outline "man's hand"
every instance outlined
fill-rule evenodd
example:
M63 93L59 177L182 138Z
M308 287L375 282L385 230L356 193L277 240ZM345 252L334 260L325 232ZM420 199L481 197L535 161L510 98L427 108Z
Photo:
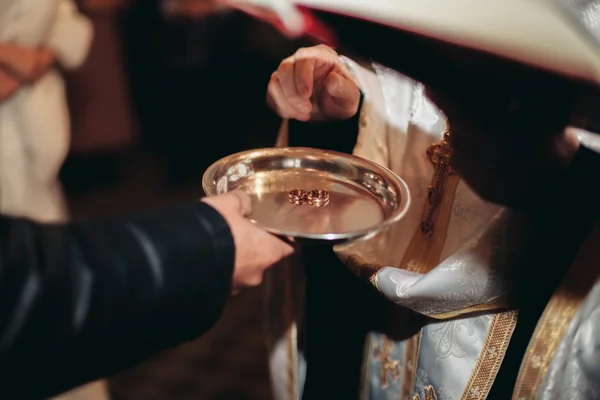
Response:
M447 116L450 129L450 141L453 151L451 161L452 167L476 193L485 200L525 211L532 211L556 187L578 149L579 143L574 133L566 129L568 118L559 93L533 93L519 94L515 89L514 94L503 101L502 95L493 91L483 97L473 98L443 94L428 88L427 94Z
M339 59L338 54L332 49L324 45L300 49L293 55L282 61L277 71L272 74L267 91L267 105L282 118L306 121L342 120L351 118L357 113L360 100L360 91L351 74Z
M235 294L242 288L261 284L264 271L282 259L293 253L292 246L259 228L245 218L252 212L252 205L250 197L243 192L235 191L227 194L208 198L202 200L217 210L225 219L229 225L235 242L235 264L232 290Z

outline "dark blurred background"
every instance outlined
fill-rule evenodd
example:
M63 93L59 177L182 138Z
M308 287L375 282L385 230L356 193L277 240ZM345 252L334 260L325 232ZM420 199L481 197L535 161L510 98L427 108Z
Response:
M224 7L210 0L81 0L79 5L95 24L95 37L90 56L82 68L66 76L69 93L72 122L72 143L70 156L64 166L61 176L74 218L113 215L197 198L202 195L201 176L206 167L224 155L250 148L273 146L280 120L267 110L264 99L269 78L281 60L305 43L288 41L270 27ZM264 335L259 316L261 311L260 287L231 299L221 320L210 333L199 340L163 354L135 368L109 379L113 399L270 399Z

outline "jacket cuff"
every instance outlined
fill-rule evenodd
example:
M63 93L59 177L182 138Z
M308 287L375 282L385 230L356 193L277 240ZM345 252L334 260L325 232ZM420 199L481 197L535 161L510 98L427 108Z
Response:
M235 262L235 244L230 227L222 215L215 209L204 202L200 202L196 205L198 209L196 216L200 219L204 219L204 223L212 232L213 239L212 241L215 267L233 277ZM227 296L231 290L231 279L228 279L229 284L227 288Z

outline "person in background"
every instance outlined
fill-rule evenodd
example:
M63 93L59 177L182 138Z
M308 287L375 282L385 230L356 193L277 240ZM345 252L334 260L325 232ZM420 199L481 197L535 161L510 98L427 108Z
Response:
M81 66L86 58L93 38L93 29L88 19L80 14L74 0L51 0L40 4L35 0L1 0L0 5L0 82L2 89L0 96L0 212L11 215L27 217L43 222L62 222L69 217L58 178L58 174L69 148L70 138L70 123L63 79L59 69L74 70Z
M600 327L595 316L600 301L597 275L599 256L592 251L600 235L595 231L575 256L597 219L597 190L589 183L600 170L599 156L587 147L600 147L600 138L585 131L564 130L567 120L562 112L560 93L546 93L545 102L523 102L523 109L498 108L498 94L467 89L461 94L439 94L429 88L430 101L423 85L378 64L356 62L323 45L301 49L281 63L268 85L267 103L284 120L278 145L325 147L342 151L349 138L355 142L353 153L391 169L406 181L411 194L411 208L404 219L371 240L334 249L345 265L389 301L388 305L374 302L332 262L323 265L324 253L306 249L306 265L295 265L287 279L306 280L307 291L296 290L292 303L303 304L301 296L307 295L307 309L271 307L270 320L291 321L292 336L280 330L271 332L271 367L276 399L336 398L449 400L499 398L553 398L587 399L599 397L596 332ZM287 286L280 281L272 287L268 301L275 304L289 303L289 294L276 289ZM335 126L341 126L346 135L328 136ZM280 271L270 271L266 280L275 282ZM517 104L521 104L518 88L514 89ZM567 286L560 281L567 274ZM368 320L375 314L382 320Z
M65 222L69 214L58 175L69 149L70 139L70 122L63 78L60 69L67 71L76 70L84 63L93 39L93 28L87 18L80 14L74 0L50 0L42 3L34 0L0 0L0 113L0 214L30 218L42 222ZM92 384L83 389L86 395L99 400L107 397L104 384Z
M291 254L293 250L290 245L258 228L245 218L251 211L251 199L242 192L232 192L194 203L178 205L121 218L50 224L40 224L28 219L6 216L0 217L0 385L0 398L45 398L130 367L158 352L197 338L215 323L229 294L260 283L264 270Z

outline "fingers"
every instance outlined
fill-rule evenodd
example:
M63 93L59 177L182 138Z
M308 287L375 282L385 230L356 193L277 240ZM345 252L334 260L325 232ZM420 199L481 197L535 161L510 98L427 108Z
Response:
M214 208L227 219L232 217L241 215L241 216L246 217L250 215L252 211L252 201L249 195L241 191L238 190L217 196L204 198L201 200Z
M266 269L277 263L295 252L293 245L266 231L257 226L253 225L254 235L260 245L256 250L261 256L257 257L263 261L258 262Z
M354 82L344 77L340 74L336 72L330 72L324 80L324 92L321 97L319 107L323 114L330 119L345 119L350 118L357 113L360 100L360 91Z
M270 107L283 118L290 118L307 121L319 112L313 107L312 101L319 101L314 97L320 94L329 74L335 71L336 75L332 78L334 83L339 76L344 80L343 87L349 86L352 81L349 73L340 61L336 52L327 46L321 45L312 47L299 49L294 55L283 60L269 82L267 100ZM355 89L339 94L342 95L351 94L351 98L341 100L346 104L340 104L337 100L333 112L336 117L341 113L337 110L342 106L341 116L353 115L350 110L358 101L360 94L355 84Z
M306 49L300 49L294 56L294 77L293 83L302 99L307 99L313 95L315 75L314 75L316 60L313 54Z
M304 98L308 99L308 96L300 95L298 88L295 81L295 69L294 56L286 58L282 61L277 70L277 75L282 87L283 92L289 100L300 100L304 97Z
M277 71L277 77L281 86L282 91L287 101L291 105L295 112L294 118L310 115L312 107L310 97L312 93L313 77L312 67L304 72L307 81L301 82L300 87L297 82L297 73L298 67L294 55L284 60L280 65ZM309 89L307 85L311 86Z
M329 72L335 69L340 63L337 52L329 47L324 45L318 45L313 47L299 49L293 56L295 84L299 95L304 98L308 98L314 94L315 90L315 83L326 76Z
M301 121L306 121L310 119L312 108L312 106L309 100L302 100L297 97L291 98L286 95L279 74L279 70L272 75L271 80L268 86L267 101L270 108L282 118L293 119L297 119ZM293 83L293 75L285 79L292 79ZM286 91L291 92L291 89L287 88ZM291 104L294 100L295 105ZM290 85L288 81L287 86Z
M281 254L280 260L281 259L285 258L293 254L295 250L293 246L280 239L276 239L280 242Z
M340 61L337 53L332 49L324 45L320 45L308 48L302 48L297 51L293 57L294 69L294 82L297 93L302 98L310 98L315 92L315 84L327 76L330 72L335 71L341 74L346 78L350 78L350 75Z
M271 234L263 230L246 220L238 220L233 228L236 245L235 264L233 280L233 289L238 289L260 285L263 279L265 271L276 265L283 259L291 255L294 251L293 247Z

